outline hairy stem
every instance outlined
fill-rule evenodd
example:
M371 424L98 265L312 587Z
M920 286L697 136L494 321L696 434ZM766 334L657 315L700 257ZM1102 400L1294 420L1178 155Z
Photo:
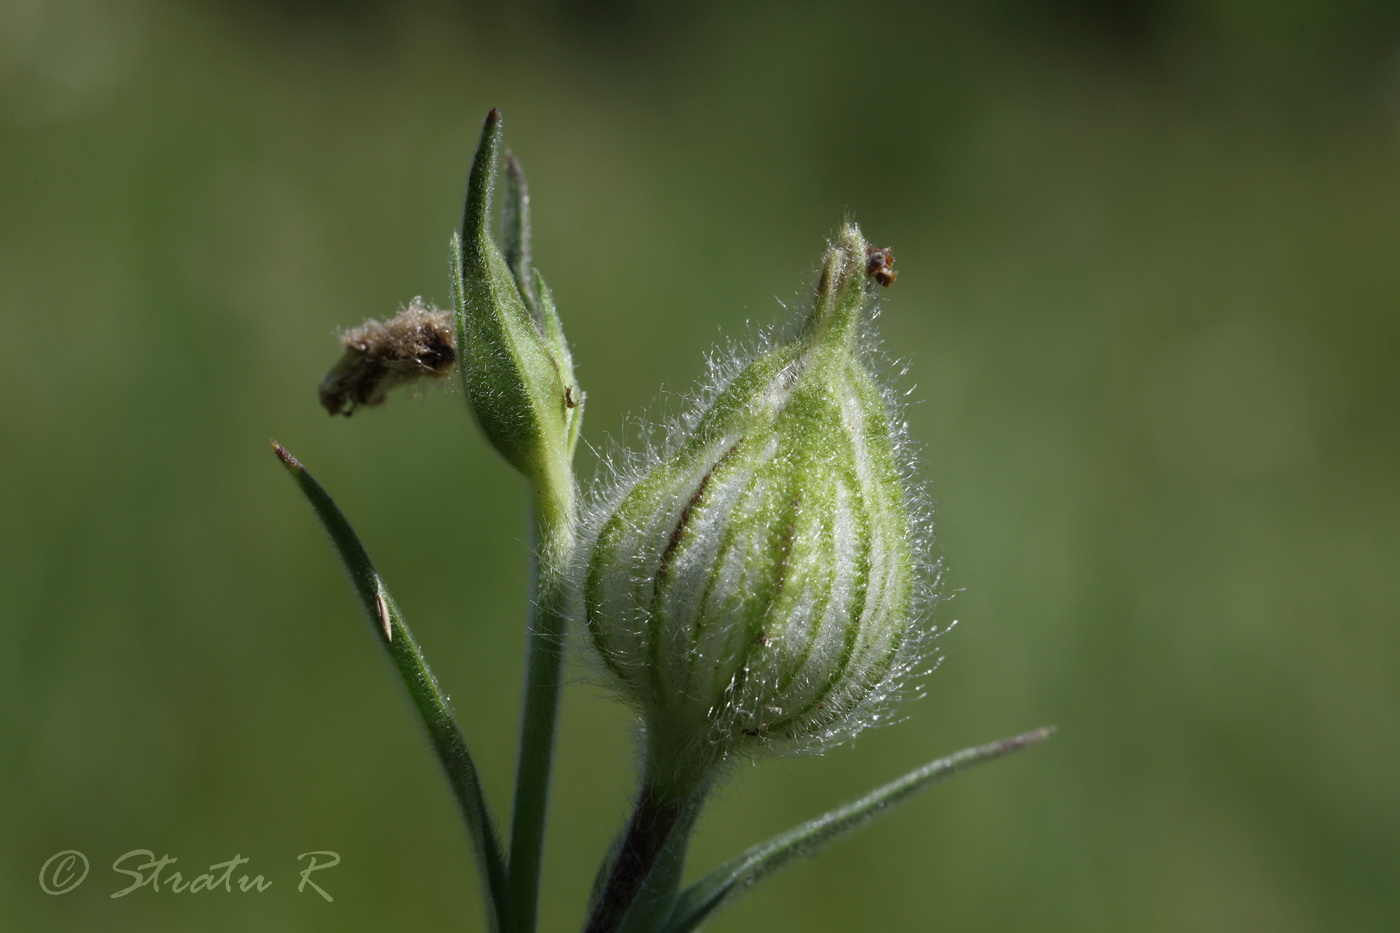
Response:
M703 788L683 798L666 795L655 781L645 779L628 825L617 848L606 882L595 902L586 927L586 933L612 933L622 929L634 905L646 907L664 917L675 897L689 836L702 805L705 793ZM656 891L653 875L662 868L667 869L664 883ZM643 899L657 902L641 905L639 899L645 888L647 892Z
M562 670L562 664L569 605L567 574L576 537L572 475L559 482L537 487L532 512L532 611L527 636L525 686L509 859L509 871L514 917L519 933L533 933L537 920L537 902Z

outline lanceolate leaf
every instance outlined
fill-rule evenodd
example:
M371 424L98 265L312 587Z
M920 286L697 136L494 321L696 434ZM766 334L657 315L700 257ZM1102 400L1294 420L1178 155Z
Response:
M1052 726L1043 728L987 745L966 749L922 767L862 798L752 848L699 881L681 895L661 933L687 933L697 928L717 909L762 878L800 856L813 854L836 838L863 825L915 793L967 768L1041 742L1053 732Z
M467 826L476 854L487 904L492 908L492 929L498 933L513 933L505 864L475 766L465 740L448 707L446 698L426 663L399 610L354 531L329 495L287 450L274 442L275 452L316 513L335 546L374 631L396 667L429 734L433 747L447 776Z

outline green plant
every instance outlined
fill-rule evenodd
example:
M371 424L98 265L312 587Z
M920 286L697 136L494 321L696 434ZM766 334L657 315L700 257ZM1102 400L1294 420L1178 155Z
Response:
M756 847L681 890L687 843L708 792L733 759L822 749L872 724L910 676L926 644L934 571L921 504L889 399L868 370L863 342L874 293L895 280L890 251L871 247L853 224L846 224L826 252L812 309L782 338L746 360L733 360L661 449L638 457L581 509L572 464L585 402L551 293L531 262L525 177L507 156L501 234L493 231L491 204L503 161L500 115L488 115L470 174L462 229L451 245L452 315L414 304L387 325L372 322L345 335L345 354L321 385L322 401L333 414L379 403L394 385L457 370L481 432L530 485L535 556L522 727L509 849L502 847L462 733L390 595L348 522L310 474L279 444L275 450L329 532L369 618L410 692L459 804L474 845L493 931L533 933L564 643L570 618L581 618L622 699L638 711L644 731L641 783L631 818L600 866L586 928L589 933L686 933L765 874L886 812L890 805L962 769L1037 743L1051 732L1045 728L946 757Z

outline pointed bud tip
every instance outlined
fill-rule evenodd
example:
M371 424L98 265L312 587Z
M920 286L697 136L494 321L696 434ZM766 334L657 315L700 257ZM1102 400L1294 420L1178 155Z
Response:
M502 116L499 108L492 108L488 113L484 121L483 128L483 139L489 138L494 141L498 141L503 137Z
M492 192L497 176L499 158L503 147L503 134L500 110L494 107L485 119L469 173L462 227L463 246L468 246L475 240L483 243L489 240L488 218L491 210Z
M894 259L889 250L872 247L854 222L845 221L829 244L825 253L815 299L808 326L813 339L819 341L834 338L841 340L849 347L857 331L870 316L872 288L867 284L872 279L885 287L894 280L894 272L887 268Z
M843 225L829 247L827 254L826 266L835 277L831 284L837 287L854 276L856 270L864 267L870 246L857 225L848 222Z

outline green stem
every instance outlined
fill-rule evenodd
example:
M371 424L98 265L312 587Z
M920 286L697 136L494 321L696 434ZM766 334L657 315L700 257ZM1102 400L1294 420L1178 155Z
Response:
M532 512L534 559L532 570L532 612L528 632L523 710L509 857L509 873L514 917L519 933L533 933L536 927L538 894L567 622L569 614L568 572L576 537L573 482L570 474L536 489Z
M678 897L692 834L705 801L705 791L699 791L690 798L651 871L618 928L619 933L655 933L669 916Z
M669 913L677 893L690 835L704 802L708 781L688 795L676 796L648 776L644 779L628 825L616 847L606 879L593 904L585 931L591 933L654 929Z

